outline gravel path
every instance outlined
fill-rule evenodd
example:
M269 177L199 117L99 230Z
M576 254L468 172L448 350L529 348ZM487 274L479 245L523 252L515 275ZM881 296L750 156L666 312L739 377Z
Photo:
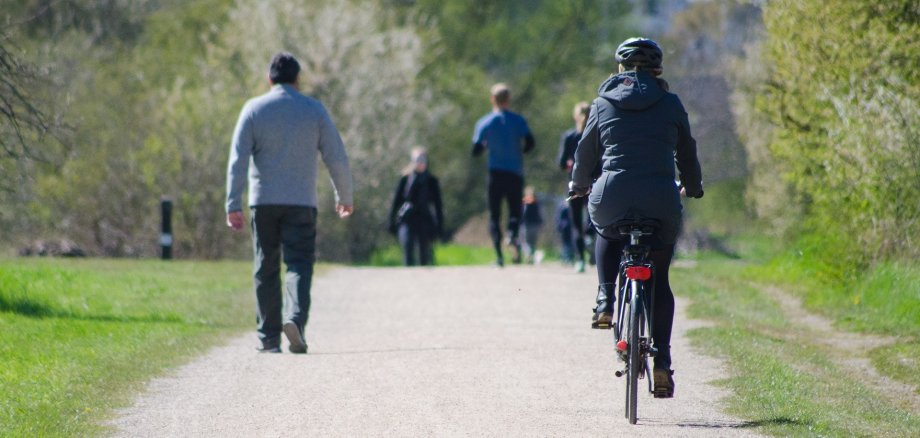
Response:
M313 315L307 329L309 355L257 354L254 331L227 343L165 376L152 381L131 407L119 412L112 424L118 436L592 436L743 436L753 434L747 424L718 411L724 391L708 383L721 377L722 364L689 349L684 332L698 323L684 319L684 302L679 301L672 349L675 363L676 398L668 400L640 397L639 424L631 427L623 416L624 380L612 375L618 364L613 356L611 332L588 329L596 282L593 274L578 275L560 267L519 267L501 269L488 267L392 269L346 268L335 270L314 281Z

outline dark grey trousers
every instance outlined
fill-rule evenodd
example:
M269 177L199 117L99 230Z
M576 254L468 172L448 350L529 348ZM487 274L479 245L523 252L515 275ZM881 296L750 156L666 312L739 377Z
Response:
M257 303L257 330L263 345L277 345L279 341L283 322L291 321L298 325L302 334L307 321L311 302L311 283L315 259L316 209L312 207L276 205L259 205L252 208L251 221L254 249L254 280ZM280 269L282 256L286 267L284 282L285 296L282 300Z

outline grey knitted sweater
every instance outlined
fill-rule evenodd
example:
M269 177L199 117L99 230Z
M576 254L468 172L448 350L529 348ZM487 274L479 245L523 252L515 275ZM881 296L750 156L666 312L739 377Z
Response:
M243 107L233 135L228 166L226 210L230 212L242 210L242 196L248 170L249 206L270 205L317 206L316 180L318 171L317 156L321 157L332 179L337 204L353 205L352 177L343 143L335 126L322 104L318 101L302 94L291 85L273 85L269 92L248 101Z

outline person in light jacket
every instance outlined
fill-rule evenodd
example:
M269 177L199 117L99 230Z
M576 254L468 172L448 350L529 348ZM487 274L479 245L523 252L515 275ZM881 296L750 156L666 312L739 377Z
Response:
M257 305L257 330L261 344L258 349L264 352L280 352L282 331L290 342L289 350L294 353L307 353L307 346L304 335L311 303L311 286L315 256L317 201L316 179L318 170L317 158L321 156L334 184L337 214L343 219L353 213L352 178L344 145L334 124L323 105L318 101L299 92L300 64L290 53L282 52L274 56L269 67L270 91L246 102L241 112L232 138L227 175L227 224L234 230L242 230L244 222L242 197L248 178L250 218L255 260L254 280ZM282 257L286 266L283 301L280 270Z

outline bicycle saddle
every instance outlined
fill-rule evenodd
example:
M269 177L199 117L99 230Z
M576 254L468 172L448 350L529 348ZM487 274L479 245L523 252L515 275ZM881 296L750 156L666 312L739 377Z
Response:
M661 223L657 219L645 218L628 218L616 222L615 227L620 235L629 235L631 231L637 229L644 235L650 235L657 231L661 228Z

